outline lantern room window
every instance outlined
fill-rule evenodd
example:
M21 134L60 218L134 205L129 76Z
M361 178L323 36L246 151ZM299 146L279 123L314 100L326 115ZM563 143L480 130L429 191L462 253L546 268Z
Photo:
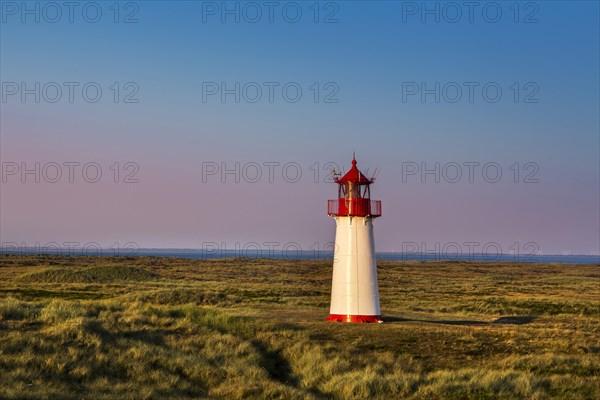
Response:
M339 198L351 199L355 198L359 198L370 199L370 190L369 185L363 185L355 183L349 182L350 183L340 184L339 187Z

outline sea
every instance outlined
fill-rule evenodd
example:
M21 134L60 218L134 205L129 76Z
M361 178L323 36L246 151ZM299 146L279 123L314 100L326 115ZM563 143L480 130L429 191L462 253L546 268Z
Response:
M0 250L0 254L20 254L37 255L41 254L54 255L97 256L158 257L172 257L194 259L210 259L242 257L247 258L266 258L292 260L333 259L333 251L312 251L306 250L272 251L248 249L244 250L224 250L212 251L201 249L158 249L154 248L128 249L108 249L90 248L86 249L28 248L4 248ZM521 262L544 263L587 264L600 264L600 256L594 255L549 255L515 254L484 254L480 253L458 254L445 254L422 252L403 253L399 252L377 252L375 257L379 260L394 261L470 261L493 262Z

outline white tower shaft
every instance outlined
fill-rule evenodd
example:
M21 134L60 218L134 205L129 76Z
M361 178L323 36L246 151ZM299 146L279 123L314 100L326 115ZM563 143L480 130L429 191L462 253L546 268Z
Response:
M372 217L344 216L335 216L336 224L336 233L330 314L329 320L334 320L346 322L381 322L376 260L375 255Z

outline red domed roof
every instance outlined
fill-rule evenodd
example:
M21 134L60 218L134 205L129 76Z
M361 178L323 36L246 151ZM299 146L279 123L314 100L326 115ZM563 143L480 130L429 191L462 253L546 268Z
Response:
M356 166L357 162L353 157L352 163L352 167L343 177L339 178L335 178L335 182L339 184L343 184L350 183L368 185L373 183L374 179L369 179L361 173Z

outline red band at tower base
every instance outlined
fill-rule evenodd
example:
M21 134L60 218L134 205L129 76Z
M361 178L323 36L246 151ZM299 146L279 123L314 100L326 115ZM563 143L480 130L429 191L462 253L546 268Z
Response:
M331 314L325 321L340 322L363 323L382 323L384 322L379 315L347 315L335 314Z

